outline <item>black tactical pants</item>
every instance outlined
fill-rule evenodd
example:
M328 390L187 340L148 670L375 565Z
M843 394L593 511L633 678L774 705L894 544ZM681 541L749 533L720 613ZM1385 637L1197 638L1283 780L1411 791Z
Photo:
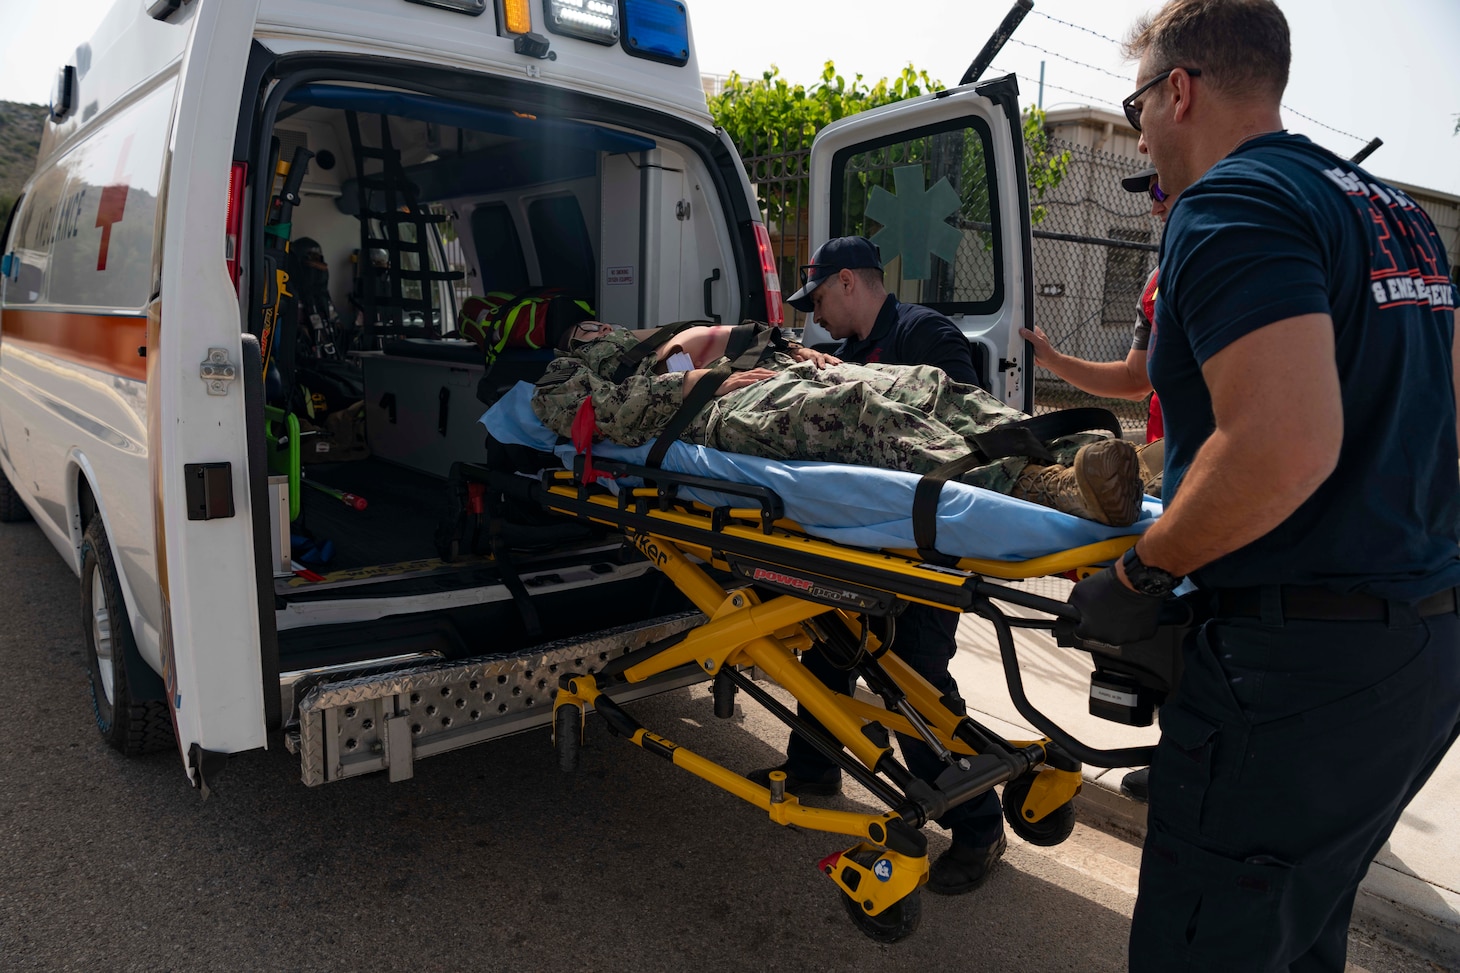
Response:
M897 620L891 650L941 692L957 695L958 689L947 667L955 652L959 613L913 604ZM1001 808L996 792L990 791L948 811L937 822L952 831L955 842L984 847L996 841L1004 828ZM831 772L834 765L798 734L792 733L787 748L787 772L798 777L815 780ZM932 782L947 766L919 739L898 734L905 766L920 778ZM807 668L832 690L849 695L853 688L853 674L833 666L820 651L812 650L802 656ZM811 713L798 705L798 715L819 726Z
M1161 738L1151 770L1149 821L1130 941L1131 971L1334 971L1344 969L1348 926L1358 883L1408 805L1460 732L1460 618L1452 612L1424 617L1405 604L1391 604L1387 621L1295 621L1267 608L1265 617L1217 617L1194 629L1185 646L1185 670L1178 693L1160 712Z

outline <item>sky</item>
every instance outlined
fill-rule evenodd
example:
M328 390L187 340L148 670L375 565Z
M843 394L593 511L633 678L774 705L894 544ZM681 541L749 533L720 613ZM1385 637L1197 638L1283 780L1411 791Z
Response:
M1453 135L1460 109L1460 3L1455 0L1390 0L1382 9L1370 0L1277 0L1289 21L1293 42L1293 62L1283 115L1286 126L1348 157L1377 135L1385 143L1364 165L1380 177L1460 195L1460 135ZM688 0L701 71L756 76L773 64L792 82L814 84L826 59L833 60L843 75L860 74L869 82L894 75L909 63L948 85L954 85L1013 4L1004 0ZM1134 87L1135 66L1122 60L1118 45L1136 16L1160 6L1150 0L1037 0L985 77L1016 72L1024 104L1037 102L1041 61L1044 65L1044 109L1088 105L1114 109ZM112 0L0 0L0 100L47 103L54 73L99 21Z

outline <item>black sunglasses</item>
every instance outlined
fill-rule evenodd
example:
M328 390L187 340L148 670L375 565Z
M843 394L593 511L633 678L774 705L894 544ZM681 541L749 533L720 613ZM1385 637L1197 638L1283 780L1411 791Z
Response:
M1167 201L1169 196L1160 186L1158 182L1153 179L1148 189L1149 196L1155 203L1163 203Z
M800 281L803 286L811 281L813 276L822 277L829 276L831 271L823 267L824 273L817 275L815 273L819 265L811 264L807 264L799 266L799 271Z
M1174 67L1151 79L1122 101L1122 106L1125 116L1130 124L1137 132L1141 131L1141 108L1135 107L1132 103L1144 93L1165 80L1176 70L1183 70L1191 77L1200 77L1202 73L1199 68L1186 68Z

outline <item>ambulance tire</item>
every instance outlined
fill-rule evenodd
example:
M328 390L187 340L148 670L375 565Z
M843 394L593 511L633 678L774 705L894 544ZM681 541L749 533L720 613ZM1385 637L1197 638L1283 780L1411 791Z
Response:
M104 526L98 515L86 528L82 540L80 599L84 637L86 641L92 703L98 731L110 746L127 756L138 756L170 749L175 746L170 712L164 699L139 699L133 695L127 667L145 665L138 654Z
M0 473L0 522L7 523L24 521L30 519L29 513L18 493L2 473Z

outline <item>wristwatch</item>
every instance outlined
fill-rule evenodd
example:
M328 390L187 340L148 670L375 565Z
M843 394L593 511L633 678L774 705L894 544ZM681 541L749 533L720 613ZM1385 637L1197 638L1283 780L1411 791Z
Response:
M1171 592L1179 584L1180 579L1169 572L1142 562L1133 545L1123 557L1122 563L1127 579L1136 591L1150 596L1163 597Z

